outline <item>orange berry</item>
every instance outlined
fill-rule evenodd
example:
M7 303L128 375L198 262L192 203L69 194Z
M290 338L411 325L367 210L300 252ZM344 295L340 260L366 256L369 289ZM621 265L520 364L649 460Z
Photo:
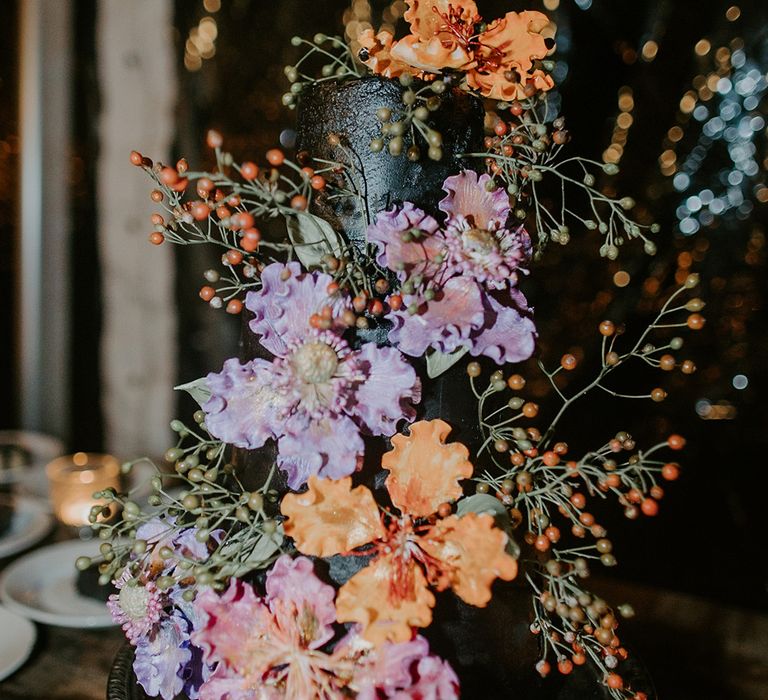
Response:
M303 211L307 209L308 203L307 198L303 195L295 195L290 202L290 206L294 209L299 211Z
M439 516L442 518L448 517L452 512L452 507L450 503L445 502L445 503L440 504L437 511Z
M616 488L620 486L621 480L618 474L610 474L606 476L605 481L606 485L611 488Z
M210 214L210 209L207 204L201 201L196 201L191 204L190 208L190 212L193 218L198 221L202 221L207 219Z
M586 656L582 653L574 653L571 658L574 664L578 666L584 665L586 662Z
M269 163L273 166L278 167L284 163L285 157L283 151L277 148L267 150L266 157Z
M150 196L152 200L153 201L157 203L162 202L164 198L164 196L162 192L158 190L153 190L150 195Z
M699 314L696 313L689 315L686 321L687 326L692 330L700 330L705 325L705 321L704 317Z
M216 214L219 219L222 220L230 217L231 211L229 208L223 205L219 205L216 209Z
M329 283L326 289L326 293L330 296L334 295L335 294L339 291L340 287L338 283L339 282L333 282Z
M591 513L585 512L580 515L579 519L582 525L586 527L590 527L594 524L595 520L594 516Z
M654 516L658 514L659 507L657 501L652 498L645 498L642 502L640 507L643 513L647 516Z
M682 373L687 374L693 374L696 370L696 366L694 362L688 359L682 362L681 369Z
M155 245L160 245L164 242L165 238L163 234L159 232L154 232L150 234L149 239L150 242Z
M663 478L669 481L675 481L679 476L679 466L674 463L666 463L662 468L661 473Z
M248 161L241 164L241 174L244 179L251 181L257 178L259 173L259 168L254 162Z
M211 148L220 148L223 143L223 138L220 132L213 129L209 129L206 136L206 141L207 145Z
M670 371L674 369L676 365L675 358L669 354L664 354L659 360L659 365L662 370L666 371Z
M626 496L627 500L631 503L639 503L642 499L642 494L637 488L633 488L628 491Z
M560 460L559 456L556 452L552 451L545 451L542 457L542 461L546 466L551 467L556 466Z
M197 182L197 188L198 192L202 191L208 193L214 189L214 183L208 177L202 177Z
M526 381L521 375L517 374L509 376L507 383L510 389L518 391L524 388Z
M675 434L668 436L667 443L670 448L674 450L678 450L682 449L685 445L686 441L682 436Z
M209 286L205 286L200 289L199 293L199 297L205 301L210 301L215 295L215 290Z
M170 185L170 189L176 192L183 192L187 189L188 181L187 177L182 179L179 179L175 184Z
M553 526L549 526L545 529L544 533L548 540L553 543L557 543L561 537L561 533L558 527Z
M247 212L238 212L231 217L231 227L245 230L253 228L255 223L255 220L253 215Z
M568 451L568 447L567 443L563 442L557 442L553 447L554 452L559 455L565 455Z
M661 402L666 398L667 394L665 390L661 388L657 387L652 390L650 396L651 400L655 402Z
M623 680L621 676L614 673L612 673L607 676L606 681L605 680L607 686L612 689L623 689Z
M494 129L494 133L498 136L503 136L507 134L508 130L508 126L506 122L502 120L496 122Z
M568 371L575 369L577 365L577 361L575 356L571 354L566 354L562 356L560 363L562 368Z
M542 553L550 549L551 543L549 539L544 535L540 535L536 537L534 544L535 548Z
M226 308L226 312L233 315L237 315L241 312L243 307L243 303L238 299L233 299L228 302Z
M179 175L177 171L171 167L165 166L160 171L159 176L159 180L164 184L170 187L176 184L179 180Z
M538 413L538 405L532 402L528 402L523 405L522 410L523 415L529 418L537 417L536 416Z
M250 228L243 232L241 247L247 252L252 253L258 249L261 238L259 230L255 228Z
M613 335L615 331L615 326L613 322L609 320L603 320L599 325L599 330L600 334L607 337Z
M570 501L575 508L580 509L584 507L586 503L586 498L582 493L576 492L570 496Z
M157 213L153 213L150 219L152 224L155 225L162 225L164 224L164 220L163 216Z
M663 488L657 485L651 487L649 492L651 497L657 500L661 500L664 496L664 492Z
M177 172L181 175L185 174L188 170L189 167L186 158L182 158L177 161L176 168Z
M231 249L226 252L226 258L230 265L237 265L241 263L243 259L243 254L239 250Z
M137 151L133 150L130 154L130 162L135 166L141 166L143 162L143 157L141 153Z
M558 663L558 669L561 674L566 675L570 674L573 669L573 662L568 659L561 659Z
M315 190L323 190L326 186L326 181L324 177L320 175L313 175L310 181L311 187Z
M369 302L368 312L375 316L379 316L382 315L384 311L384 307L381 301L376 299Z
M401 294L394 294L389 296L388 303L391 309L395 311L399 310L402 306L403 302Z
M546 677L550 672L551 668L550 664L545 660L543 660L538 662L535 666L536 671L543 677Z
M579 538L583 538L586 533L585 529L579 525L572 525L571 531L573 535Z

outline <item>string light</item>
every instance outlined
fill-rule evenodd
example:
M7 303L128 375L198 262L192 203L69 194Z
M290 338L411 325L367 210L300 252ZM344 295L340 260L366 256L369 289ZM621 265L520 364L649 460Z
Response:
M758 147L760 138L764 141L766 122L759 108L768 91L766 76L756 60L746 54L743 40L736 38L727 46L720 46L715 51L712 71L694 76L691 88L681 97L676 124L667 133L659 159L659 167L663 175L672 177L672 186L683 196L676 210L679 230L685 235L690 235L713 223L727 213L735 214L737 219L746 219L753 210L754 202L762 203L768 201L768 191L764 179L764 163L758 162ZM694 46L694 52L701 57L711 56L712 44L702 37ZM711 154L725 152L731 161L724 167L717 167ZM726 13L727 20L734 21L740 16L740 9L734 5ZM693 132L694 128L700 129L695 139L684 140L685 132ZM687 152L677 153L684 144L688 146Z
M634 121L632 114L635 105L634 100L633 91L629 86L624 86L619 89L618 96L618 106L620 111L616 119L611 139L611 143L603 153L603 161L607 163L612 163L616 164L621 160L627 140L629 131Z
M201 69L204 60L208 60L214 57L216 53L215 41L218 35L218 26L215 19L211 15L207 15L199 21L198 25L191 28L185 44L184 63L186 69L193 72ZM218 11L221 6L221 0L204 0L203 6L206 11L213 13Z

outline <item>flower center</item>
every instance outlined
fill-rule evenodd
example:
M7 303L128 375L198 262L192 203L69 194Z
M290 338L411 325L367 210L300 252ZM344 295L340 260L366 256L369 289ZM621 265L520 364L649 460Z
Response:
M313 342L302 345L294 354L292 360L296 373L305 383L318 384L327 382L335 374L338 364L338 357L336 351L329 345L323 342Z
M484 229L472 228L462 233L462 242L465 249L470 254L474 253L487 254L498 250L499 247L497 239L490 231Z
M119 597L119 604L121 609L127 616L133 620L141 620L146 617L148 610L148 605L150 598L150 594L144 586L128 583L120 590Z

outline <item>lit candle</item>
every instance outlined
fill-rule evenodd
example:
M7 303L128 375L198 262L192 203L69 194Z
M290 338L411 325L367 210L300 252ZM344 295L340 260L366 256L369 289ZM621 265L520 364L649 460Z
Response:
M72 455L68 455L57 458L47 465L46 471L50 485L50 496L55 516L64 524L74 526L87 525L91 508L95 505L104 504L104 500L93 499L93 493L109 488L119 489L120 464L116 458L110 455L79 452Z

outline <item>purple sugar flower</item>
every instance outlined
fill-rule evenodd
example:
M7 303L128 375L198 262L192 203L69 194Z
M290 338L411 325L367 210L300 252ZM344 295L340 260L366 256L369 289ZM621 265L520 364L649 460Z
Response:
M374 435L393 436L400 420L412 421L416 414L412 405L420 400L420 384L415 372L396 349L366 344L354 351L342 336L344 326L337 320L350 305L349 298L341 294L327 295L331 277L320 273L302 273L298 264L275 264L263 269L261 291L248 293L245 306L255 314L250 327L260 338L260 343L276 357L271 361L256 358L244 364L230 358L220 372L207 375L211 396L203 407L209 432L221 440L248 449L260 448L270 437L278 441L278 465L288 473L288 485L295 489L304 484L312 473L327 478L342 478L354 472L364 451L361 431ZM330 319L325 329L310 327L310 317L321 312Z
M519 271L524 271L531 254L530 238L522 227L507 228L510 211L508 198L502 189L492 189L491 176L465 171L446 179L443 188L447 195L438 206L447 215L443 225L408 202L399 208L379 214L368 232L369 240L379 247L378 262L396 272L402 284L404 307L388 315L394 325L389 338L406 355L421 356L431 347L446 353L465 346L472 355L487 355L500 364L527 359L533 352L536 332L526 300L517 288Z

